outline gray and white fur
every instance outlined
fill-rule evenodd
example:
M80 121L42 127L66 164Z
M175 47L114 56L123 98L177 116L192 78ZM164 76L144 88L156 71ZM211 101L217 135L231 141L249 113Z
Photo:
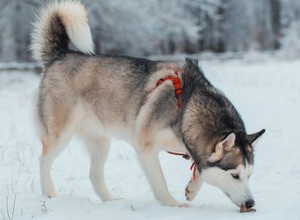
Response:
M248 186L248 179L252 172L253 158L253 143L265 130L252 135L247 135L242 119L230 101L206 79L196 60L187 59L184 64L173 62L159 61L121 56L105 55L94 55L92 37L85 8L81 3L74 1L53 2L42 9L33 28L31 49L34 57L43 67L43 76L40 83L37 110L39 133L43 147L40 162L41 183L43 194L49 197L56 197L56 191L50 173L54 160L67 146L73 135L79 136L85 144L91 156L90 178L96 192L104 202L114 199L104 181L104 166L108 153L111 138L119 138L128 142L134 147L157 200L167 206L180 206L185 205L176 201L168 190L158 158L159 150L188 153L197 165L197 179L189 182L186 188L186 198L192 200L200 188L203 180L218 187L237 205L250 207L254 206L254 201ZM166 81L157 87L156 83L160 79L173 74L179 69L184 93L180 98L182 105L178 110L172 81ZM78 51L69 50L70 41L74 44Z

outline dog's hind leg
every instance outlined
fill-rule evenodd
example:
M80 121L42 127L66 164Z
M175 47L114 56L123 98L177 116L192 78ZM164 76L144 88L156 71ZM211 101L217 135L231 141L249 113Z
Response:
M54 161L57 157L67 146L69 142L72 135L72 132L68 130L69 131L65 130L65 131L59 134L60 135L50 136L44 136L42 139L43 148L42 150L42 154L40 157L40 171L41 181L42 191L44 195L50 198L56 197L56 192L51 176L51 169Z
M51 176L51 169L54 161L57 157L67 146L74 132L76 123L74 115L73 106L65 105L62 101L58 100L50 102L48 99L48 104L40 107L43 111L40 111L40 120L41 138L43 147L42 149L42 153L40 157L40 169L41 185L43 194L49 198L56 197L56 192Z
M104 166L109 152L110 140L105 137L88 134L79 134L80 137L83 141L88 149L91 158L90 167L90 171L89 175L94 189L97 194L99 195L103 202L104 201L110 201L113 199L111 194L109 190L106 185L104 175Z

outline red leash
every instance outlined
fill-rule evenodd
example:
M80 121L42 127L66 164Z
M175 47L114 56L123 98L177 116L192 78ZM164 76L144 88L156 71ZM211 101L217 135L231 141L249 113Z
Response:
M167 151L167 153L178 156L182 156L184 159L189 160L190 158L190 156L186 153L187 154L173 152Z
M159 80L158 81L156 85L157 86L161 85L161 84L167 80L171 80L173 84L175 90L175 94L177 101L178 108L182 107L181 106L180 97L181 94L182 96L182 88L181 81L179 77L180 70L175 70L175 75L177 76L172 75L166 76L166 77ZM192 177L195 182L196 179L196 167L197 169L196 162L195 163L194 161L190 167L191 172L192 170ZM182 156L183 158L189 160L191 156L186 153L187 154L173 152L167 151L170 154L178 156Z
M197 170L196 162L193 162L191 166L190 165L190 169L192 172L192 177L195 182L196 178L196 168ZM190 159L190 155L182 153L173 152L167 151L167 153L178 156L182 156L184 159L188 160Z
M190 170L192 171L192 175L194 182L196 179L196 171L197 165L196 167L196 162L193 162L191 166L190 165Z

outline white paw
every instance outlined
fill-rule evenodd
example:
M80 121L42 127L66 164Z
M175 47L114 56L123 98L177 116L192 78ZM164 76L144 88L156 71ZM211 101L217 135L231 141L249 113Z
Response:
M191 207L190 206L190 205L185 203L179 203L178 207L185 208Z
M108 202L112 202L117 201L124 200L124 198L118 197L113 197L112 199L108 200L105 201Z
M114 199L110 193L108 192L107 194L106 192L104 196L103 194L99 197L101 198L103 202L109 202L115 200L116 200L118 199Z
M159 200L160 202L163 206L174 207L182 207L180 206L184 204L182 204L177 201L172 197L171 196L168 198L162 198L164 199L160 198L157 198L158 202Z
M188 201L192 201L196 196L200 188L201 183L200 185L199 181L195 180L191 179L193 180L190 180L190 181L185 189L185 196Z
M177 202L162 203L163 206L174 207L178 207L185 208L189 207L189 205L185 203L180 203L176 201Z
M57 194L55 190L53 189L47 189L43 191L43 195L47 197L48 198L53 198L57 197Z
M57 197L57 193L54 186L52 181L50 180L52 179L46 179L41 182L42 190L43 195L48 198L53 198Z

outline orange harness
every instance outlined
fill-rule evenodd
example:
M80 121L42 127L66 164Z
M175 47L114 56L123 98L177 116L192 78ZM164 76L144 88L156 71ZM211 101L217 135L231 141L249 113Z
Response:
M182 94L182 90L181 81L178 75L180 72L180 70L175 70L175 75L177 76L170 75L166 77L159 80L158 81L156 84L156 86L158 86L162 84L164 82L168 80L171 80L173 84L175 90L175 94L177 101L178 108L180 108L181 104L180 99L180 95Z
M156 87L157 87L167 80L171 80L173 84L175 91L175 96L177 100L177 105L179 109L181 107L180 96L181 94L182 96L182 90L181 81L179 77L180 70L175 70L175 74L176 76L171 75L167 76L166 77L161 79L156 83ZM192 177L195 182L196 178L196 162L193 162L191 166L190 165L190 169L192 172ZM181 156L185 159L189 160L190 158L191 157L187 154L172 152L168 151L168 153L174 155L179 156Z

